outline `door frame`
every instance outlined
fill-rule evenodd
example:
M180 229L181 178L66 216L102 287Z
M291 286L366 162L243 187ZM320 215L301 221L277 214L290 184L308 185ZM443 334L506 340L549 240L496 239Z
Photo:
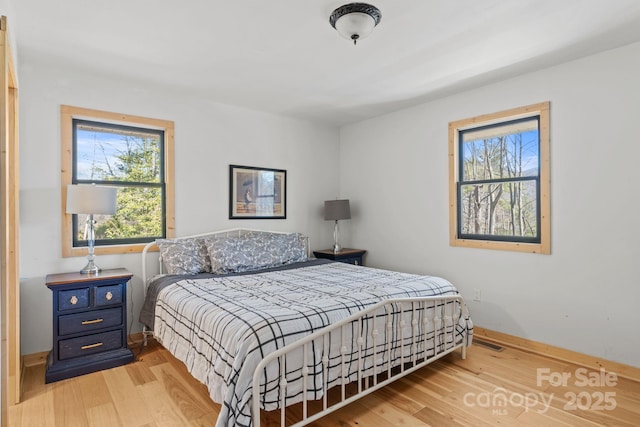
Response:
M0 292L2 305L0 309L1 339L1 425L8 425L8 407L19 402L21 395L20 315L19 244L19 168L18 145L18 96L17 81L8 33L6 16L1 16L0 21L0 183Z

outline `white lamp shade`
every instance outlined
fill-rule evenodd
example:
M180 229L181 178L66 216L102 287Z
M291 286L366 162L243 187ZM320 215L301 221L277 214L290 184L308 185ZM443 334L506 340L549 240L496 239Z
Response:
M351 217L349 199L344 199L342 200L334 200L326 201L324 206L325 210L325 220L337 220L350 219Z
M362 39L368 36L373 30L376 25L374 18L369 14L357 12L352 12L339 17L335 24L336 29L341 36L347 39L352 39L353 35L358 35L357 39Z
M92 185L67 185L67 199L66 212L69 214L101 214L112 215L116 213L117 203L116 205L117 188Z

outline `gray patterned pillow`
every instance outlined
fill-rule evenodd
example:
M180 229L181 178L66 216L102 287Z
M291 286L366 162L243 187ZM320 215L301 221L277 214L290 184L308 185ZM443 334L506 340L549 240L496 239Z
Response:
M305 237L298 233L288 234L258 233L251 233L240 237L205 238L205 243L207 247L212 267L212 272L218 274L258 270L307 260Z
M163 262L168 274L195 274L203 272L211 272L211 267L208 252L203 239L181 239L173 240L159 239L156 242L160 251Z
M203 238L196 238L197 246L197 251L199 259L200 259L200 263L204 265L203 272L210 273L212 270L211 262L208 251L207 247Z

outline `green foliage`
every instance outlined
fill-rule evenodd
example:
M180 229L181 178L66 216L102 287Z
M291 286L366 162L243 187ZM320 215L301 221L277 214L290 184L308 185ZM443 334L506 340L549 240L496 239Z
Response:
M161 191L157 188L147 188L125 187L118 190L118 209L117 213L102 224L98 230L97 235L99 239L120 239L144 237L153 237L162 235L162 214Z
M116 215L107 217L98 222L96 230L96 239L121 239L162 236L163 232L162 213L163 215L162 190L160 182L162 164L160 157L160 143L157 138L128 136L123 136L123 149L118 151L114 168L105 178L109 181L118 182L117 203L118 207Z

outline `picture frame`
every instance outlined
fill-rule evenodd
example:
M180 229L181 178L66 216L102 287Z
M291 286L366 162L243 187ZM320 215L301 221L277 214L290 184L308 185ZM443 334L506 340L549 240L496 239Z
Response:
M229 219L286 219L286 170L236 165L230 165L229 172Z

